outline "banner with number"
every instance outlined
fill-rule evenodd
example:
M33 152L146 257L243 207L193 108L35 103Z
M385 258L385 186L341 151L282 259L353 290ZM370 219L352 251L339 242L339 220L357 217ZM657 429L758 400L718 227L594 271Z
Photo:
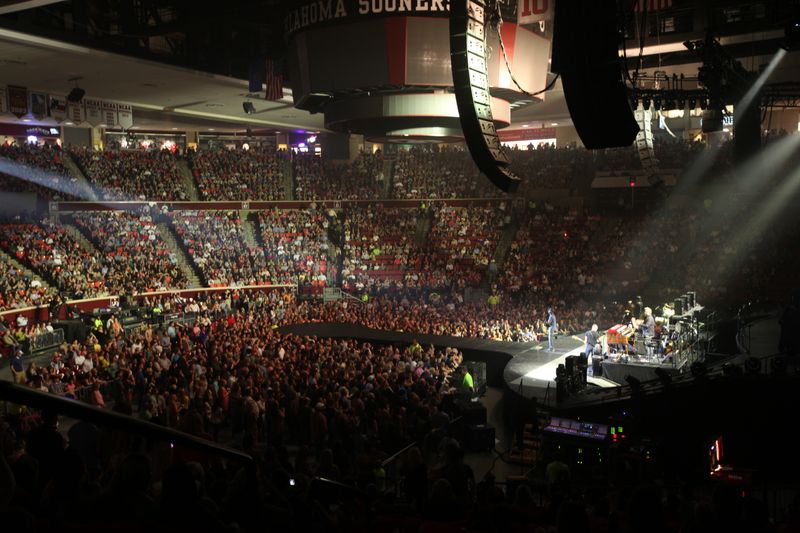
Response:
M8 86L9 110L10 112L20 118L27 114L28 110L28 95L26 87L12 86Z
M103 123L102 103L101 100L84 98L83 100L85 109L85 120L93 126L98 126Z
M49 102L48 107L50 116L59 122L64 121L67 117L67 106L66 97L63 95L49 95Z
M554 4L555 0L519 0L518 17L518 23L521 25L534 23L546 20L552 20L554 15Z
M132 110L132 106L125 104L117 104L117 109L118 123L120 127L124 130L128 130L133 124Z
M68 120L73 122L75 126L82 124L85 120L85 112L84 107L82 102L68 102L67 109L67 116Z
M111 128L117 126L118 122L117 113L117 104L113 102L102 101L102 111L103 123L107 128Z

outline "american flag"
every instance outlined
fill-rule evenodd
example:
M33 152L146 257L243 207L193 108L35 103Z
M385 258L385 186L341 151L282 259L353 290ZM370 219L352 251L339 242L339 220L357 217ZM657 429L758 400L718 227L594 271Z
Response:
M283 96L282 70L280 62L270 59L266 59L266 83L265 100L280 100Z
M634 0L634 12L643 12L645 11L650 12L671 8L673 4L672 0Z

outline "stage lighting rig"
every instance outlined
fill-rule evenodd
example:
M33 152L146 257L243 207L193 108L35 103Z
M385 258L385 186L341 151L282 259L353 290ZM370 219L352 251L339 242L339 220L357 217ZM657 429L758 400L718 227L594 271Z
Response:
M755 75L744 68L742 64L727 52L721 45L718 39L709 31L704 39L683 42L684 46L695 54L702 63L698 70L697 81L708 93L707 108L703 121L703 132L721 131L725 106L740 100L752 85ZM701 108L705 110L703 104L701 99Z
M690 109L696 108L698 103L708 99L709 95L707 90L699 86L699 81L696 76L674 75L670 76L665 71L657 71L651 74L636 71L633 75L633 87L629 89L631 93L633 102L642 102L644 111L652 108L657 111L662 110L685 109L688 100Z

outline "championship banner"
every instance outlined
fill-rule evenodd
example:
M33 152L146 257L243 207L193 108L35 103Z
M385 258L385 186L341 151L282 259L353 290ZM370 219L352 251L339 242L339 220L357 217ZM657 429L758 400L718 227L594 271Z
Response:
M8 102L6 90L6 86L0 86L0 115L8 112Z
M93 126L98 126L103 123L102 102L96 99L90 99L84 98L85 116L86 121Z
M44 93L31 92L31 113L35 118L40 120L47 116L47 95Z
M115 127L118 123L117 112L117 104L113 102L102 101L102 112L103 122L107 128Z
M64 121L67 117L67 104L66 97L62 95L56 96L50 94L48 107L50 116L57 121L60 122Z
M133 126L132 106L125 104L121 104L117 103L117 116L118 124L123 130L127 130Z
M19 118L21 118L28 113L28 96L26 87L12 86L8 86L8 99L9 111Z
M552 20L554 15L554 4L555 0L519 0L518 19L518 24L522 25L531 24L542 21L548 20Z
M67 109L67 120L72 121L75 125L79 125L85 121L85 112L84 107L82 102L68 102Z

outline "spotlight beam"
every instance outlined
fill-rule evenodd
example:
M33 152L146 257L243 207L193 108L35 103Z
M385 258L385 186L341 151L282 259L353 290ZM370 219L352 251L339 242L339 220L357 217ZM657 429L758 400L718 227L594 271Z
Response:
M728 242L737 249L737 253L723 273L727 280L738 268L744 258L746 258L756 245L759 238L767 232L769 228L782 214L789 204L795 201L795 196L800 189L800 168L796 168L793 172L784 178L776 190L768 195L748 221L742 224L744 231L740 234L733 232Z
M69 196L77 196L84 200L92 200L89 197L77 194L83 191L70 191L66 185L62 185L55 180L56 176L61 180L70 180L69 175L62 175L27 166L5 158L0 157L0 172L24 181L35 184L41 187L56 191Z
M753 103L759 92L763 87L768 79L787 54L787 50L780 48L775 54L766 68L760 74L753 84L734 108L734 125L739 119Z

